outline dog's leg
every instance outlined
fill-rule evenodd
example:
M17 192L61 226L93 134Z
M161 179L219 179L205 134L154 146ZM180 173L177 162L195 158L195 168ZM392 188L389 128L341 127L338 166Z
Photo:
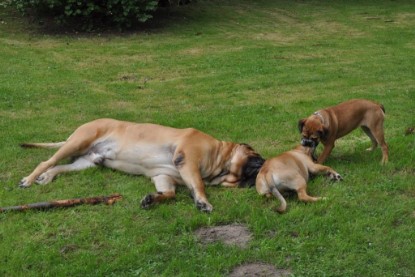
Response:
M60 161L66 158L70 157L83 155L87 150L94 139L96 139L96 133L91 130L77 129L70 137L53 156L46 161L40 163L30 175L22 179L19 184L20 187L27 187L31 186L36 179L43 173L48 169L56 165Z
M371 132L379 145L380 145L382 152L382 159L381 164L386 164L388 161L388 147L385 141L384 134L383 126L383 122L378 122L376 126L370 127L369 127Z
M381 164L385 165L388 161L388 147L385 141L384 140L381 144L382 153L382 157Z
M372 151L376 149L378 145L377 141L373 135L371 131L368 127L364 126L361 126L362 129L370 139L372 144L373 145L369 148L365 150L370 151Z
M205 191L204 183L201 176L199 166L199 159L197 153L197 149L189 149L190 151L193 150L192 152L185 152L178 147L175 153L173 158L173 162L175 166L179 172L184 182L190 190L194 200L197 208L202 211L206 212L210 212L213 210L213 206L209 203L206 196Z
M36 178L35 182L42 185L50 183L54 178L57 175L65 172L78 171L82 170L87 168L94 167L102 161L102 156L94 153L90 153L90 154L77 158L74 162L70 164L60 165L55 166L50 168Z
M313 197L308 195L306 189L306 184L305 180L302 180L303 184L302 182L299 186L301 188L297 189L298 200L305 202L315 202L322 199L320 198L322 197Z
M310 173L315 174L323 174L327 175L330 179L337 181L343 180L342 179L342 178L340 174L339 174L331 168L327 166L322 165L313 163L310 162L307 166Z
M208 202L205 191L205 187L202 179L199 172L199 168L195 167L196 168L184 168L179 171L184 181L190 190L193 198L195 202L197 208L201 211L211 213L214 207Z
M209 203L206 196L205 191L204 183L200 174L199 163L199 159L192 160L192 156L179 151L174 155L173 160L174 164L178 170L184 182L190 190L191 192L197 208L202 211L206 212L210 212L213 210L213 206Z
M30 175L22 179L19 184L20 187L27 187L31 186L36 179L43 173L50 168L54 166L61 160L69 157L75 152L71 146L69 145L65 148L66 144L56 152L51 158L46 161L40 163Z
M320 155L317 160L317 163L321 164L325 163L324 162L330 154L335 145L334 141L329 141L331 142L327 142L324 144L324 148L323 151Z
M158 193L152 193L145 196L141 201L141 207L146 209L148 208L153 204L160 202L164 200L171 199L175 197L175 193L176 183L173 178L167 175L159 175L154 177L153 176L152 180L155 185L157 192Z

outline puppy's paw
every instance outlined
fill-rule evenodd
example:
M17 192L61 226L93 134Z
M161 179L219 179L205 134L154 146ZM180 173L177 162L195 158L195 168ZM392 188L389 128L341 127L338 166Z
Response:
M31 186L32 185L27 179L27 177L24 178L20 181L18 186L21 188L27 188Z
M213 208L213 207L210 203L201 201L196 201L196 206L200 211L209 213L212 212Z
M339 181L343 180L343 179L340 174L337 174L339 173L332 171L334 172L330 172L329 175L328 175L331 180L335 181Z
M141 201L141 206L143 209L147 209L151 207L150 206L154 203L154 196L151 194L149 194L145 196Z

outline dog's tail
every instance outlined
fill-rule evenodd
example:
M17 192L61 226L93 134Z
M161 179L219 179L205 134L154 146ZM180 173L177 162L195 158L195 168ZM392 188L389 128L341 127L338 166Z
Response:
M280 204L280 206L276 209L280 213L284 213L287 207L286 201L282 195L277 188L276 185L278 182L277 177L274 177L272 173L268 173L264 172L261 171L257 177L256 182L256 186L257 192L261 195L267 195L267 197L271 197L270 193L274 196L279 200Z
M284 213L286 211L287 205L286 201L282 195L276 187L277 186L272 186L271 189L272 194L280 201L280 205L277 209L278 212L280 213Z
M24 143L20 144L21 147L26 148L42 148L53 149L62 147L66 142L67 141L62 141L64 142L50 143Z

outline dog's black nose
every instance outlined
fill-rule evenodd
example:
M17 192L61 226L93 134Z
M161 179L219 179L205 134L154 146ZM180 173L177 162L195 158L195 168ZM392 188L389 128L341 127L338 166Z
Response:
M309 139L303 138L301 140L301 145L307 147L312 147L313 143L313 141Z

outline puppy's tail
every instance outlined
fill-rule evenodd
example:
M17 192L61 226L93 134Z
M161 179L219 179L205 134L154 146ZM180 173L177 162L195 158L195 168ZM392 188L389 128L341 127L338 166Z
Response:
M19 145L23 148L40 148L53 149L62 147L66 142L64 140L63 142L51 143L23 143Z
M280 213L284 213L286 211L287 205L286 201L282 195L276 187L277 186L272 186L271 189L272 194L280 201L280 205L277 209L278 212Z

